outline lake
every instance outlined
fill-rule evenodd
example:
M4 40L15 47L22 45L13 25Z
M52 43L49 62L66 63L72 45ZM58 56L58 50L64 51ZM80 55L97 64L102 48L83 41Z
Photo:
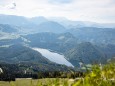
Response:
M70 62L65 59L64 55L59 54L55 52L53 52L47 49L37 48L31 48L39 52L45 57L51 61L59 64L65 64L63 65L74 67Z

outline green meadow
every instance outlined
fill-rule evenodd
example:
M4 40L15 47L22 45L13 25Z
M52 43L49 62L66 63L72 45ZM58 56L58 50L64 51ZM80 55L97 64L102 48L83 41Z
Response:
M37 79L39 80L35 79L37 80L29 79L18 79L15 81L8 82L2 81L0 81L0 86L71 86L74 82L74 80L73 79L69 79L55 78L46 78L42 79Z

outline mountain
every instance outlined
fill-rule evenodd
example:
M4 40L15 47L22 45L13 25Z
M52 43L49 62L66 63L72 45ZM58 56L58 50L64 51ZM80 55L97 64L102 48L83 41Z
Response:
M22 37L19 30L20 28L13 26L4 24L0 24L0 46L5 46L3 45L7 46L5 45L9 46L10 45L17 44L25 43L30 42L28 40Z
M74 28L77 27L75 28L86 27L92 27L105 28L115 28L115 23L98 23L89 21L85 21L71 20L67 19L63 17L52 17L50 18L49 19L49 20L57 22L61 24L67 28L68 29Z
M61 53L66 51L72 47L77 43L77 39L71 34L69 33L55 34L57 33L43 32L45 33L41 33L31 34L23 36L25 38L30 41L28 44L33 47L37 47L41 48L50 49L58 52L62 52Z
M51 71L52 68L54 72L55 71L59 71L60 70L65 71L70 70L70 68L64 65L57 64L48 60L46 57L42 56L39 52L34 50L30 48L25 46L25 45L29 44L30 40L26 39L23 34L19 34L18 31L18 27L12 25L4 24L0 24L1 28L0 37L0 65L1 63L10 64L14 64L18 66L18 64L21 64L25 69L31 67L29 66L33 66L34 68L34 70L41 71Z
M113 23L98 23L87 21L76 21L78 20L75 21L69 20L65 18L62 17L62 18L57 17L59 18L50 18L46 19L45 17L41 16L29 18L21 16L11 15L6 15L0 14L0 24L6 24L18 26L23 26L21 27L32 29L30 28L34 29L37 28L37 25L41 24L41 23L50 21L57 22L59 24L60 24L66 28L69 29L77 27L77 28L84 27L91 27L106 28L115 28L115 24Z
M23 63L24 61L27 62L42 63L48 63L51 61L47 62L49 61L39 53L35 51L34 51L31 49L27 47L20 45L12 45L8 47L1 47L0 50L0 55L1 61L2 61L8 62L13 63L11 62L16 63L14 62L18 63L22 61ZM5 54L6 53L8 54Z
M0 18L0 24L6 24L18 26L24 26L28 24L29 26L30 23L27 18L26 18L22 16L8 15L2 15L1 13Z
M79 21L72 21L67 19L63 17L56 17L58 18L54 17L53 18L49 18L49 20L57 22L60 24L61 24L65 27L67 28L65 29L69 29L77 27L83 27L87 26L83 23L85 22Z
M66 30L64 26L56 22L50 21L45 22L41 23L38 27L39 28L39 32L49 32L58 33L62 33Z
M42 56L39 52L32 49L28 47L21 45L17 44L19 45L12 45L8 47L0 47L0 63L15 64L19 64L24 66L25 64L26 68L30 68L28 67L33 66L33 68L34 68L38 71L43 71L41 70L47 71L51 71L53 68L53 71L56 71L63 70L61 71L65 70L66 72L66 68L68 70L70 69L66 66L57 64L50 61L46 58Z
M99 49L104 52L107 58L110 59L115 56L115 45L111 44L99 44L101 45L97 45L98 49Z
M94 51L97 52L102 52L100 53L104 55L100 55L101 57L105 56L106 58L104 61L111 58L114 54L115 56L115 47L113 43L114 43L114 34L114 29L109 29L109 28L104 29L100 28L85 28L73 29L76 31L72 32L72 31L64 33L60 33L44 32L31 34L27 34L25 35L21 34L21 35L16 32L19 30L18 27L10 25L5 24L1 24L0 41L0 47L7 47L13 45L19 45L17 44L27 45L33 47L49 49L55 52L61 53L62 54L66 56L67 56L66 60L67 59L68 61L68 54L69 55L71 55L71 51L73 49L77 47L75 46L79 46L78 44L82 43L83 42L85 46L86 41L87 42L91 42L91 46L92 45L97 49L98 47L98 51ZM86 52L88 53L84 53L84 57L86 55L93 56L90 52ZM85 47L80 45L81 47L78 48L78 50L83 49L81 48ZM87 60L85 60L85 58L81 59L86 61L87 64ZM89 47L87 44L85 48L87 48ZM74 61L69 61L74 64ZM83 52L79 52L80 55ZM95 59L97 57L95 57L91 59ZM112 42L111 43L111 44L108 43ZM97 38L98 36L98 40ZM112 38L113 40L111 40ZM73 56L69 56L71 57ZM88 63L90 63L89 61ZM106 41L103 41L104 40ZM94 46L95 45L97 46ZM78 62L77 63L78 65ZM76 63L75 64L76 66Z
M9 15L2 15L1 13L0 18L0 24L6 24L14 26L17 26L21 28L23 30L20 32L25 33L29 33L44 32L50 32L61 33L65 31L65 27L62 25L56 22L52 21L50 21L44 17L40 16L42 17L35 17L29 18L21 16Z
M11 26L7 24L0 24L0 32L10 33L14 33L18 32L18 27Z
M75 21L71 21L63 18L50 20L43 17L38 17L28 18L20 16L10 15L0 15L0 61L15 63L24 62L24 64L31 65L35 62L35 64L41 68L47 66L49 71L49 69L53 68L53 65L59 65L49 61L38 52L31 49L30 47L42 48L48 49L54 52L59 53L65 55L67 60L71 62L74 66L79 66L79 62L82 61L86 64L100 63L100 62L104 63L104 61L112 58L115 54L115 28L106 28L105 29L106 25L104 26L100 24L92 22ZM56 70L62 68L60 64ZM29 47L25 47L28 46L30 46Z
M37 25L38 25L44 22L48 22L49 20L44 17L40 16L38 17L33 17L29 19L30 21Z
M106 59L105 55L102 53L104 52L102 52L95 46L88 42L84 42L84 43L77 44L76 47L75 47L71 49L67 52L66 51L65 55L68 60L69 61L75 66L79 66L80 61L81 62L85 64L91 64L100 63L104 63L104 62Z
M115 34L113 33L115 33L115 29L109 28L103 28L89 27L85 27L81 28L76 28L70 29L66 32L69 32L73 34L78 40L80 42L90 42L96 44L115 44L115 37L114 39Z
M19 38L20 37L19 33L20 35L21 29L19 27L6 24L0 24L0 47L1 45L1 44L5 44L9 42L10 40L14 40ZM13 43L13 42L12 41L12 43Z
M48 33L39 33L26 35L23 37L30 41L28 44L29 45L33 47L49 49L55 51L64 55L68 61L70 61L74 66L78 66L78 64L82 59L85 64L92 64L97 62L98 63L104 63L114 55L115 55L115 45L111 44L102 44L101 41L97 43L92 43L83 41L83 42L76 38L70 33L64 33L60 34L50 33L46 32ZM81 57L80 59L78 58ZM86 36L87 38L87 35ZM96 38L95 39L96 41Z
M31 31L31 33L36 31L37 25L33 23L29 20L30 19L22 16L8 15L2 15L1 13L0 18L0 24L7 24L11 26L18 27L18 29L19 29L21 33L30 33Z

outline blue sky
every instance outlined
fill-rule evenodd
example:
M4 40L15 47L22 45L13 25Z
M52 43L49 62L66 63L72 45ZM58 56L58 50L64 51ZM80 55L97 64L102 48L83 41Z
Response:
M5 14L16 15L30 17L38 16L53 17L63 17L67 18L71 20L82 21L90 21L102 23L115 23L115 0L0 0L0 14Z

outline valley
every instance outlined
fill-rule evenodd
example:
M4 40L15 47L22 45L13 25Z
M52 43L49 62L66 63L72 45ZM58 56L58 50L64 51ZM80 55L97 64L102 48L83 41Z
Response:
M79 64L82 60L82 63L89 64L101 63L104 64L106 63L108 59L110 59L115 56L114 50L115 51L114 37L114 33L115 29L113 28L92 27L80 27L76 26L75 28L71 28L71 26L69 29L64 26L59 22L55 20L54 21L46 19L47 18L41 17L37 17L30 19L25 18L25 17L9 15L5 15L0 15L0 19L1 17L2 19L0 26L0 35L1 57L1 62L3 58L3 57L9 59L9 57L11 61L17 62L16 60L20 60L19 59L23 61L23 57L25 62L26 56L28 61L34 61L33 57L30 56L30 52L33 54L31 55L35 55L33 52L38 53L28 48L30 47L34 47L46 49L50 50L56 52L55 55L53 56L54 55L47 57L51 62L53 58L55 59L57 58L58 64L60 61L64 62L63 61L69 65L77 66L77 67L81 66ZM55 57L57 55L56 53L59 53L65 57L63 60L62 60L58 61L58 59L61 56ZM4 54L3 53L7 51L9 52L10 49L10 54L7 55L10 57L4 56ZM47 52L42 52L42 50L41 50L37 52L40 53L48 53L48 51L46 50ZM9 22L6 20L6 16L7 16L8 19L12 21L13 22ZM42 56L42 58L45 57L46 59L47 54ZM22 51L18 51L16 50L22 49ZM28 55L29 55L32 59L29 59ZM12 56L12 61L11 58L11 57L13 54L14 58ZM13 21L17 20L17 22L15 22ZM18 55L17 53L21 52ZM69 24L73 24L75 23L71 23ZM66 62L69 61L70 63ZM21 23L22 21L23 23L23 24ZM15 56L16 53L17 56ZM43 60L39 61L42 62L42 61ZM38 24L36 23L39 22ZM36 55L37 56L35 58L39 55ZM23 49L24 47L24 51Z
M3 71L5 73L0 73L1 80L7 81L14 80L15 82L15 78L31 78L35 79L48 78L64 78L64 80L68 78L71 78L84 77L84 73L88 71L92 70L93 66L98 65L103 65L103 66L112 62L113 64L115 61L114 59L115 55L115 28L108 27L106 28L102 25L101 27L97 26L88 26L83 24L77 25L78 24L82 22L75 21L77 22L73 22L68 20L62 22L61 24L59 20L46 19L45 17L25 18L27 17L8 15L0 15L0 67ZM69 23L71 27L68 26L68 22ZM11 78L6 78L9 77ZM67 82L66 80L65 83Z

